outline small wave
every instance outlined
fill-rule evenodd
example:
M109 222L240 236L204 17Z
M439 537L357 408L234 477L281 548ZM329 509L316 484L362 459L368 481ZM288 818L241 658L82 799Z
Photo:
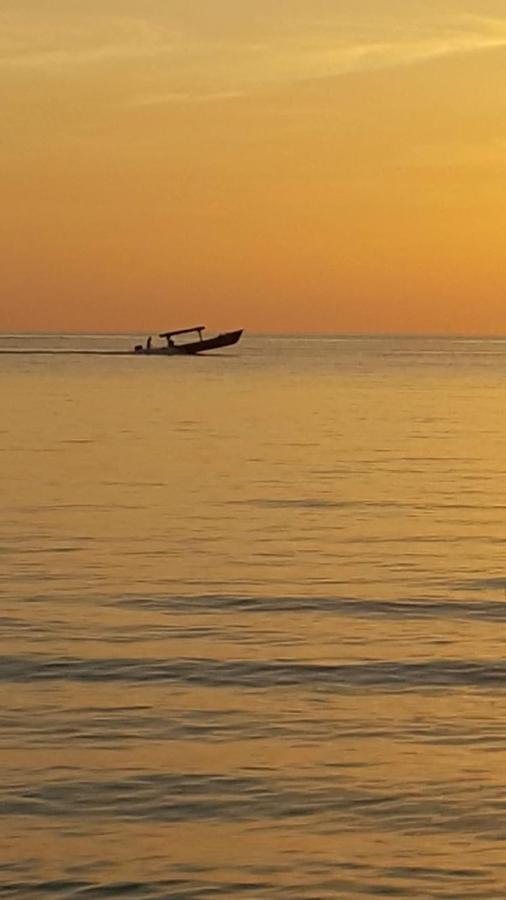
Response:
M365 498L346 500L327 500L319 498L250 498L250 499L226 501L228 505L254 507L262 509L319 509L324 510L347 509L369 509L386 510L390 509L423 512L436 512L440 510L451 511L469 511L476 510L480 512L501 511L506 510L506 505L502 503L480 503L448 502L435 502L431 499L430 503L416 502L410 502L387 498L377 499Z
M0 816L45 816L49 819L160 822L166 823L206 821L226 822L277 823L285 829L288 822L303 829L311 821L315 830L323 833L344 825L359 828L374 825L406 834L434 834L450 828L453 833L494 834L503 827L503 803L497 800L495 788L485 790L480 785L468 787L464 794L457 782L443 779L434 783L394 785L386 789L350 784L342 773L289 777L255 774L228 776L214 773L172 774L140 771L131 777L114 779L56 780L40 783L17 784L6 790Z
M479 591L483 590L498 589L502 590L506 595L506 575L502 576L496 577L488 577L477 579L471 579L457 582L455 586L461 589L466 590Z
M140 897L144 900L166 900L166 898L188 898L196 895L192 892L195 885L193 880L177 878L146 882L134 881L124 881L99 884L95 881L69 878L44 881L36 880L17 880L0 886L0 896L23 899L33 897L49 900L56 897L73 899L82 897L88 900L123 897L128 898ZM203 884L203 892L198 895L202 897L216 896L219 892L209 887L209 894Z
M401 600L359 600L346 597L320 597L272 596L262 597L240 596L210 595L183 597L129 597L116 601L112 604L159 612L191 614L195 612L210 613L240 611L254 614L269 613L316 613L360 618L427 619L477 619L487 621L506 621L506 603L499 600L444 601L417 599ZM504 581L491 579L485 584L490 588L504 587ZM476 586L486 587L481 581Z
M467 660L441 659L416 662L388 662L380 661L343 664L322 664L289 660L258 662L241 660L226 662L206 659L144 660L127 658L119 659L86 659L74 657L56 657L43 654L5 656L0 659L0 681L16 683L50 681L157 683L196 684L211 687L232 687L245 689L296 688L306 690L405 692L438 689L457 690L463 687L479 689L506 689L506 662L502 660L477 662Z

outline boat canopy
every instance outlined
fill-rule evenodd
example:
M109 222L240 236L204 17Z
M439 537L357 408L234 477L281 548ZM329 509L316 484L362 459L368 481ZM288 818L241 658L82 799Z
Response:
M196 327L176 330L163 333L159 333L159 337L168 339L174 336L188 333L197 332L201 335L202 331L205 330L205 326L194 326Z

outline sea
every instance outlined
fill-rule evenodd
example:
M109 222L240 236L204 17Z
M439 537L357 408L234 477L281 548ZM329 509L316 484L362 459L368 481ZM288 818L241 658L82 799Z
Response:
M0 349L0 896L8 898L281 898L287 900L390 897L483 900L506 897L506 338L245 335L236 347L199 357L143 357L125 354L139 335L2 335Z

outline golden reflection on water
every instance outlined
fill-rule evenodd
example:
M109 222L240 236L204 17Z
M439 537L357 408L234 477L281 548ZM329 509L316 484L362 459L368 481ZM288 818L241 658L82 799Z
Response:
M0 357L2 372L2 519L0 523L2 618L0 674L2 780L9 828L0 840L4 884L35 886L58 878L70 897L73 877L93 888L137 880L152 897L224 886L229 895L280 896L371 896L379 888L406 896L500 896L504 887L500 798L504 787L503 569L506 433L502 414L504 362L487 344L479 358L451 342L372 342L246 341L240 353L203 360L145 360L99 357Z

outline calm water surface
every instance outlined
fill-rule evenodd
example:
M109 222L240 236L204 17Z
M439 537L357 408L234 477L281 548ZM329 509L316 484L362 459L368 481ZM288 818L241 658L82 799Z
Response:
M9 897L268 898L401 897L498 899L506 896L506 573L505 569L506 455L506 340L246 338L235 349L205 358L141 358L107 355L0 353L0 786L0 895ZM129 348L129 337L1 337L0 350L100 350Z

